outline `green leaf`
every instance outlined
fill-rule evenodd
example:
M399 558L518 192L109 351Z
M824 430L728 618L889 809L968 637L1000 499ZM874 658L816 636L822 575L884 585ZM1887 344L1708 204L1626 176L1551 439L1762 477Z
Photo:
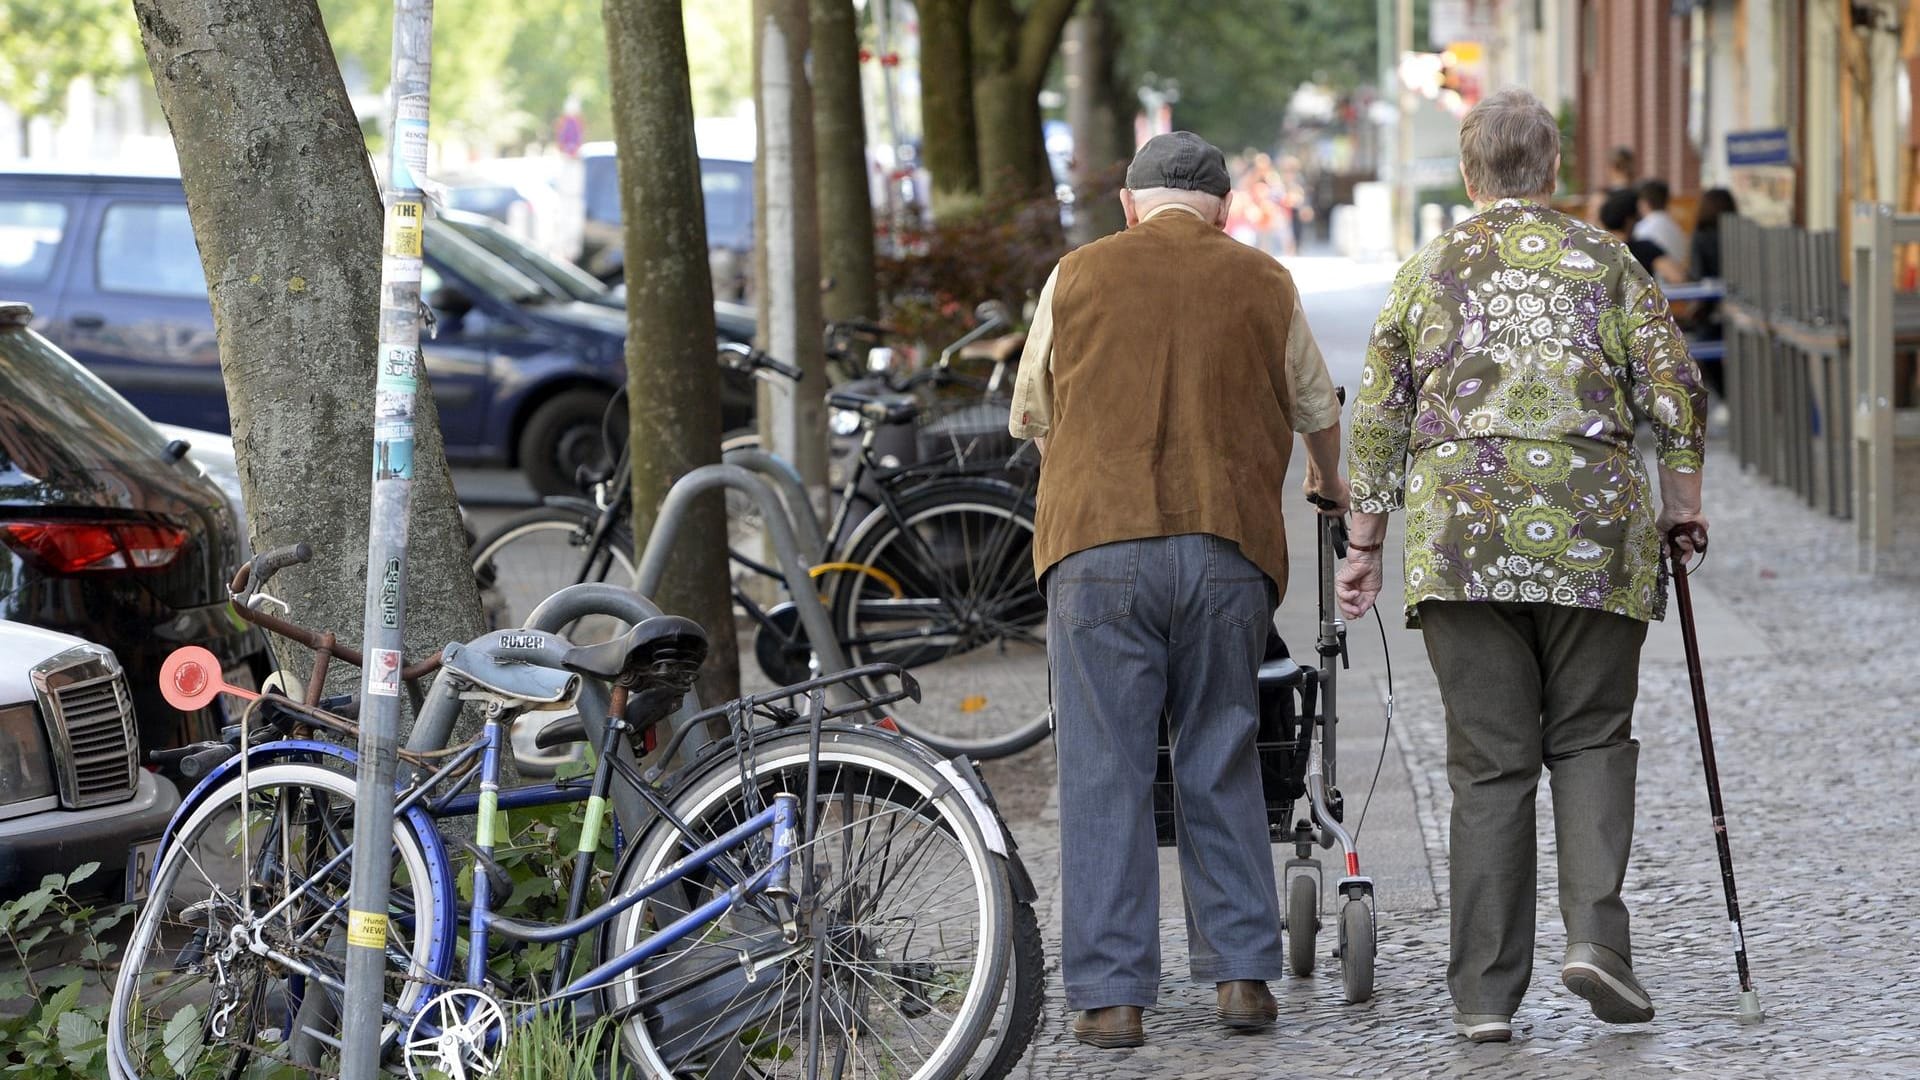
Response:
M43 925L28 935L20 944L20 951L24 953L30 953L51 934L53 927Z
M51 887L43 882L41 888L19 899L13 922L15 926L30 925L42 915L52 900L57 888L58 875L50 875L50 879L57 884Z
M93 876L99 870L100 862L95 861L81 864L67 875L65 887L69 889L73 886Z
M70 1011L60 1015L57 1024L58 1043L70 1062L78 1067L90 1062L104 1042L102 1026L99 1021L79 1011Z
M198 1006L189 1003L169 1020L163 1032L163 1053L178 1077L187 1078L203 1049L200 1014Z
M58 988L80 983L86 978L86 972L78 966L67 965L36 976L40 985L45 988Z
M77 981L62 987L46 1000L42 1008L42 1029L48 1038L52 1038L58 1018L72 1009L77 1000L83 985Z

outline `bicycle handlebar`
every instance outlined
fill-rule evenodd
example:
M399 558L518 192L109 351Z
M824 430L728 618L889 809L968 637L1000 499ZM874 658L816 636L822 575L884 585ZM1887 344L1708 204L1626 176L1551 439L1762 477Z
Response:
M304 564L312 558L311 546L303 541L257 555L237 571L230 584L230 592L235 603L242 607L250 607L256 595L277 572L290 566Z
M730 354L741 357L744 361L744 366L748 371L763 370L782 376L796 383L803 381L804 373L799 367L776 359L763 351L738 342L729 342L720 346L719 351L724 354Z

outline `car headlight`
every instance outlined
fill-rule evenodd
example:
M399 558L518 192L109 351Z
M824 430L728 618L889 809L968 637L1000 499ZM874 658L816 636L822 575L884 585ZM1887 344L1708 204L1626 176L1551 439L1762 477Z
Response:
M47 735L32 703L0 707L0 803L22 802L54 795L56 790Z
M861 428L861 418L858 412L846 409L832 409L829 421L829 426L833 434L840 436L850 436L859 432Z

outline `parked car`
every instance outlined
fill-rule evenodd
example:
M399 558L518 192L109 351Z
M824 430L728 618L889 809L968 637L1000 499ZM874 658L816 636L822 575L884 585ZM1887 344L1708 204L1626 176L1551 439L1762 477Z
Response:
M214 736L224 718L210 710L184 715L165 703L157 689L161 663L175 647L203 645L219 658L230 683L254 686L269 670L262 636L229 614L227 581L244 556L244 529L221 486L204 472L185 444L166 437L120 395L28 326L32 314L25 304L0 302L0 617L108 644L125 664L142 741L148 749L166 749Z
M0 173L0 294L32 303L38 313L36 327L157 421L217 432L230 430L212 315L178 177ZM435 313L437 334L422 343L449 458L457 463L516 466L543 495L573 491L578 466L598 462L600 421L606 405L625 378L625 316L621 311L559 295L456 230L429 221L421 293ZM750 422L754 392L746 376L731 376L722 412L729 429Z
M570 196L564 192L563 175L578 169L576 164L559 157L496 158L467 163L434 178L443 186L446 206L459 210L481 214L498 222L539 249L552 254L574 254L580 249L581 227L577 172L570 186L576 193Z
M716 299L739 302L750 296L754 216L753 158L743 151L733 150L725 154L701 152L700 165L710 263ZM620 192L614 143L588 143L581 151L584 172L583 266L602 280L615 281L625 277Z
M143 885L148 857L180 800L176 787L142 766L142 747L127 678L112 650L71 635L0 619L0 899L11 899L35 888L47 873L68 873L84 862L98 862L101 868L78 890L120 898L130 877L136 894Z

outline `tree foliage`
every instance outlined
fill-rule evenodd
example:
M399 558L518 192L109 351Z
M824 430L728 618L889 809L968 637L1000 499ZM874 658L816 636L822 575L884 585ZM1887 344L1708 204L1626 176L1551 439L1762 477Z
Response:
M87 76L98 88L141 69L138 28L128 5L121 0L7 0L0 6L0 84L0 101L24 117L59 116L63 111L70 83Z
M1174 108L1176 126L1198 131L1230 152L1243 146L1270 147L1277 139L1289 99L1302 81L1317 81L1340 93L1375 81L1377 62L1374 4L1358 2L1329 3L1324 0L1211 0L1203 5L1177 0L1112 0L1124 28L1123 65L1135 84L1176 81L1180 98Z

